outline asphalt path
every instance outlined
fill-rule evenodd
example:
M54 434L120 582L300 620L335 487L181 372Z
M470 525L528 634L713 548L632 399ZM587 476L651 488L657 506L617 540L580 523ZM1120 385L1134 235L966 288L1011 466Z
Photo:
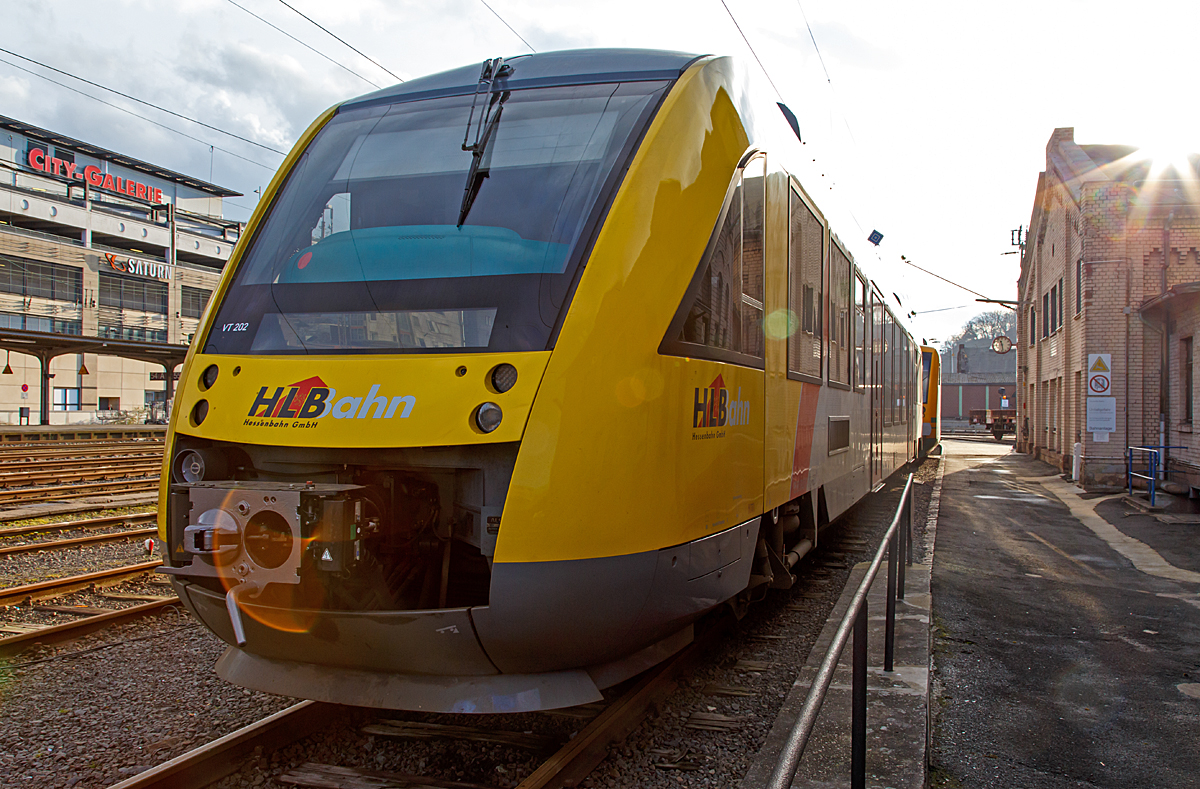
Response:
M930 765L931 787L1200 787L1200 578L1196 558L1200 553L1200 526L1155 530L1135 517L1124 523L1128 505L1104 498L1083 498L1076 487L1060 481L1054 468L1013 452L1011 443L989 440L945 440L944 478L932 580L934 668Z

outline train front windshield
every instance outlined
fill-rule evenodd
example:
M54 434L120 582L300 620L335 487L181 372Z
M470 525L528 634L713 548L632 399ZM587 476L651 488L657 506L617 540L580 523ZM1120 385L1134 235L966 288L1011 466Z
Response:
M922 404L928 404L929 400L929 392L932 358L932 353L925 350L922 354Z
M594 227L615 182L668 83L646 82L516 90L496 95L489 129L477 122L489 96L481 95L474 109L475 122L468 128L473 96L455 96L341 111L322 129L297 162L241 262L209 332L204 352L226 354L385 353L543 350L548 347ZM478 152L463 150L465 136Z

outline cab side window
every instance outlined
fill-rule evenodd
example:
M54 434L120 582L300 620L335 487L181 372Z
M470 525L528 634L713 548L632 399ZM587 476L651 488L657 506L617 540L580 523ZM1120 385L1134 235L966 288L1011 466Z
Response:
M660 353L729 362L762 368L764 351L763 316L764 266L765 156L755 157L737 171L716 230L702 258L698 269L660 347Z

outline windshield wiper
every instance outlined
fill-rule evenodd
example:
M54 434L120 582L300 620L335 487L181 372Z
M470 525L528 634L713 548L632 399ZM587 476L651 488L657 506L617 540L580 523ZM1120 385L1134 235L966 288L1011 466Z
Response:
M484 179L488 178L490 168L483 166L484 157L488 152L502 113L503 107L510 95L510 90L497 90L496 81L513 73L513 67L504 63L501 57L484 62L473 99L462 149L472 153L472 163L468 173L458 219L457 226L461 227L470 211ZM481 113L477 127L475 141L468 144L477 99L485 85L489 96L485 110Z

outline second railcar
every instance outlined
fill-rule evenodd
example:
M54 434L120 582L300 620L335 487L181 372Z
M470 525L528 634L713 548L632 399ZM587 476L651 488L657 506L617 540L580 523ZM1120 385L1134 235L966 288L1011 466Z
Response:
M920 346L921 358L921 422L920 457L928 456L940 443L940 356L935 348L928 346Z

